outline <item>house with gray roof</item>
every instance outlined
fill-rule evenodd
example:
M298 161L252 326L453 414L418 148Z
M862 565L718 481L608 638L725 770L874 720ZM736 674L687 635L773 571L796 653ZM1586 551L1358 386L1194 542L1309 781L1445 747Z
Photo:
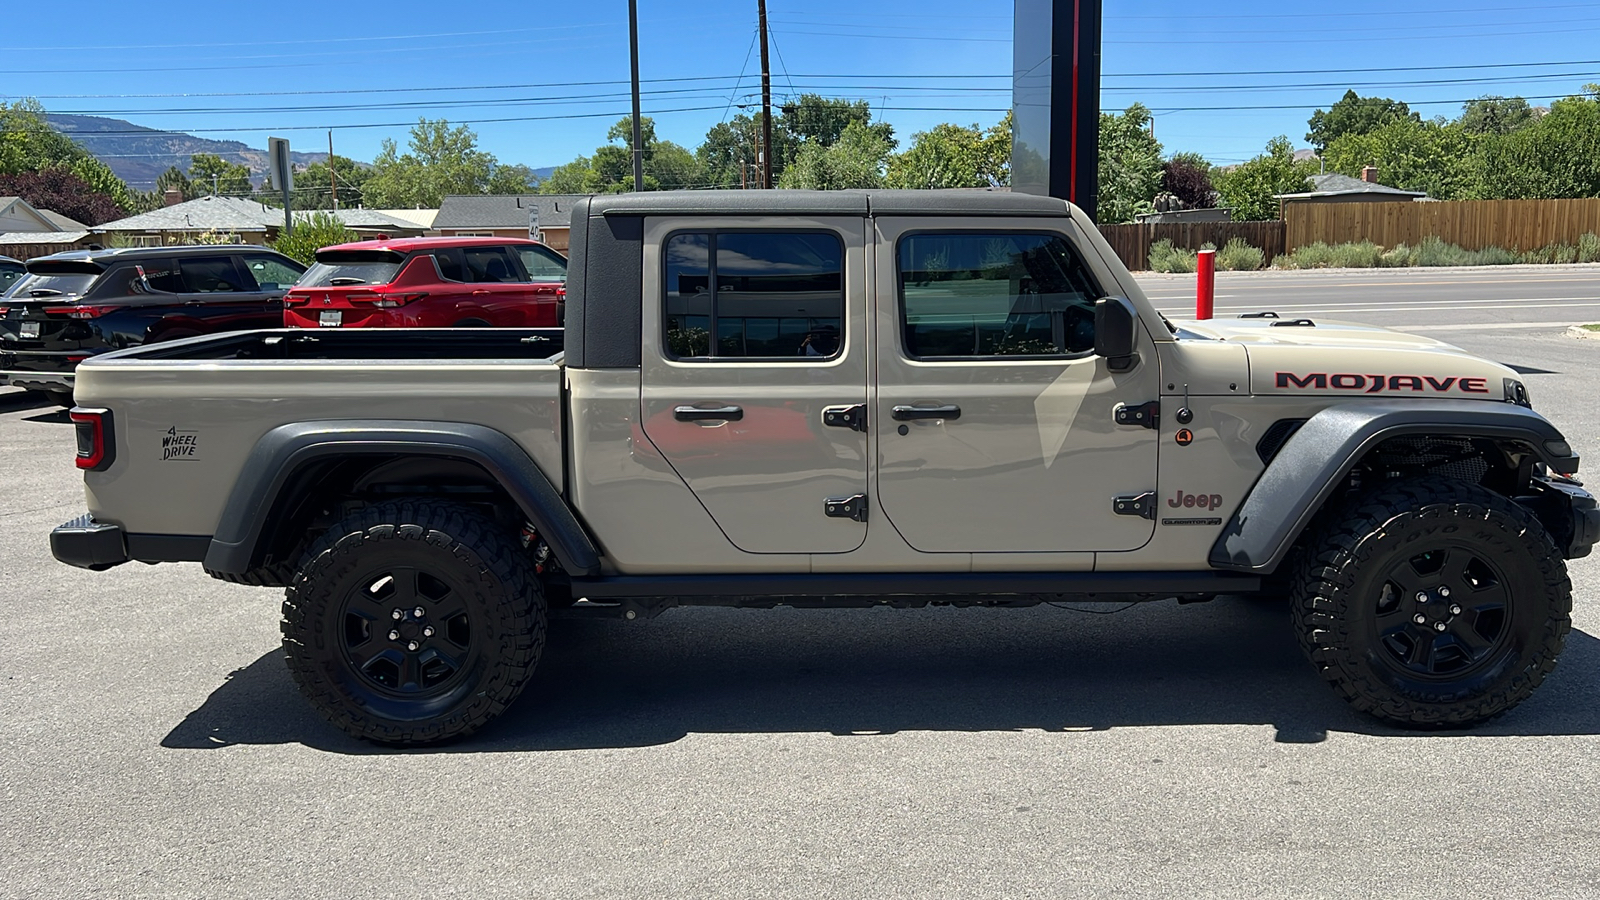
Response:
M1309 177L1313 187L1311 191L1275 195L1280 202L1280 219L1284 210L1289 204L1304 203L1341 203L1406 202L1430 199L1426 192L1407 191L1377 183L1377 170L1374 166L1364 167L1360 179L1336 173L1319 174Z
M238 242L265 244L275 239L284 224L284 211L253 200L238 197L206 196L189 201L177 202L149 212L102 224L93 229L96 233L120 235L131 243L142 245L161 245L181 242L198 234L213 233L233 236ZM344 209L324 211L343 221L347 227L365 237L421 235L426 230L412 222L371 210ZM296 219L304 219L317 211L295 211Z
M567 250L571 203L582 195L540 195L454 195L445 197L432 223L433 230L442 235L453 236L535 237L563 254Z

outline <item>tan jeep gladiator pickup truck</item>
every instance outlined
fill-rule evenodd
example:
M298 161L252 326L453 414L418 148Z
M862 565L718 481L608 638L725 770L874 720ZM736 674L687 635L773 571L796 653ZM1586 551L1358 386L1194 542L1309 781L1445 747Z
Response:
M1401 726L1462 727L1498 715L1528 696L1554 666L1569 627L1570 587L1564 560L1585 555L1600 534L1596 502L1570 478L1579 462L1558 430L1534 411L1516 372L1437 341L1365 326L1271 316L1176 324L1160 316L1083 213L1061 200L991 192L711 192L598 196L573 205L566 329L248 332L118 351L84 362L77 379L78 465L84 469L89 512L51 534L58 559L95 570L127 562L199 561L219 579L287 588L282 631L290 668L306 696L339 728L376 742L423 743L471 733L516 700L540 656L548 613L648 616L675 605L1026 605L1048 600L1121 601L1273 592L1290 599L1294 627L1312 663L1353 706Z

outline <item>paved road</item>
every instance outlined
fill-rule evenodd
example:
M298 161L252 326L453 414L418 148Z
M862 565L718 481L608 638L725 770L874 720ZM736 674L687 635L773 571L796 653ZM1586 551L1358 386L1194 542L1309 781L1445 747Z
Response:
M83 507L70 427L58 411L0 393L0 897L750 897L1600 897L1600 563L1575 561L1576 623L1562 664L1533 700L1473 733L1419 734L1389 730L1346 709L1301 660L1280 608L1230 599L1188 607L1161 602L1106 616L1061 610L675 611L649 622L558 622L545 661L525 699L478 739L441 750L387 752L342 738L301 703L277 655L277 592L219 584L190 564L85 573L52 562L43 536ZM1448 339L1527 370L1535 401L1590 459L1600 459L1600 342L1572 340L1548 329L1474 329ZM1303 278L1269 275L1282 302L1326 289ZM1457 308L1429 312L1438 325L1471 324ZM1507 295L1533 296L1536 285L1509 281Z
M1283 315L1336 318L1416 331L1459 331L1484 326L1500 329L1537 329L1561 327L1573 321L1600 321L1600 264L1576 266L1527 266L1457 269L1326 270L1302 272L1221 273L1217 275L1215 310L1217 317L1233 317L1241 313L1271 309ZM1193 318L1196 276L1141 273L1137 279L1151 298L1167 315Z

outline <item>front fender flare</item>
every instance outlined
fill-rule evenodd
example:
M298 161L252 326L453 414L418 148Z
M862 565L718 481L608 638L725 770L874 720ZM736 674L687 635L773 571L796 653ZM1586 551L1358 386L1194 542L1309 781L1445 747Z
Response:
M1402 400L1374 401L1337 405L1316 413L1283 445L1225 527L1209 554L1209 563L1216 568L1262 574L1272 573L1287 555L1294 542L1358 460L1379 443L1392 437L1423 434L1514 440L1555 471L1569 475L1577 470L1579 461L1556 428L1539 414L1515 404L1468 400L1410 401Z
M484 426L464 423L393 420L332 420L282 425L266 433L253 448L230 495L204 559L206 569L236 575L251 569L268 515L292 474L309 461L335 456L390 454L433 456L465 460L479 465L508 492L550 547L558 560L573 574L591 576L599 573L599 555L594 545L551 482L519 445L504 433Z

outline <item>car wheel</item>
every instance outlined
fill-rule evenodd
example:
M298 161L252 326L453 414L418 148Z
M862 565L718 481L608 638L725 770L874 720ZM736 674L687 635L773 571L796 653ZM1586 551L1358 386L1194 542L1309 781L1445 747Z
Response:
M475 731L509 706L521 692L542 652L546 627L545 603L528 556L504 530L467 508L435 502L392 502L368 507L328 530L303 556L284 603L282 628L289 669L304 695L335 725L356 737L388 744L424 744L460 737Z
M1538 520L1522 507L1479 486L1441 477L1385 485L1348 506L1322 526L1299 562L1293 612L1298 637L1311 662L1351 705L1387 722L1413 728L1467 727L1500 715L1528 697L1555 666L1570 627L1571 589L1564 561Z

